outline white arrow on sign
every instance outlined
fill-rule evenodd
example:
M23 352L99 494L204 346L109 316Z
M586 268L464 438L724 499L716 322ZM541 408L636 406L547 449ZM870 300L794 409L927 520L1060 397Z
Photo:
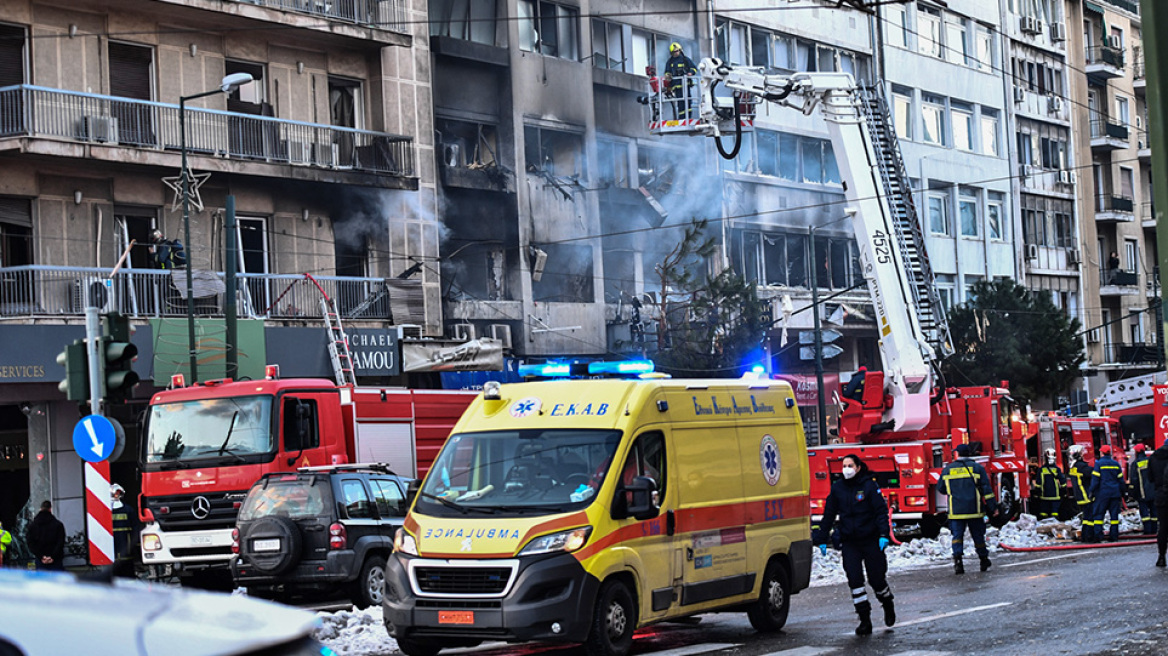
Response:
M97 437L91 421L83 421L84 425L93 443L92 450L98 458L102 458L103 446Z

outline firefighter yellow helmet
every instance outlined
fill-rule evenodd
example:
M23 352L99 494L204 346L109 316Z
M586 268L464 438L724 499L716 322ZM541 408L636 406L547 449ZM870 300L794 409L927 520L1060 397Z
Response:
M673 54L679 53L683 50L681 44L677 42L673 42L670 46L670 53Z

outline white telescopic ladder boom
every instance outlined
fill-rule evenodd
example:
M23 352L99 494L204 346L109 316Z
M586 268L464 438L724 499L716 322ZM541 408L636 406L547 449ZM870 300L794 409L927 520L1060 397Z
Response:
M797 109L809 115L819 108L824 114L849 204L863 272L874 304L885 375L885 392L893 397L891 406L885 409L883 418L896 432L922 429L929 423L934 363L952 353L951 342L900 151L881 91L858 87L851 75L844 73L799 73L791 75L767 75L760 69L728 66L715 59L704 59L699 66L701 78L701 129L717 139L739 125L735 113L742 104L737 97L730 106L721 105L715 93L719 84L743 97L756 96L770 102Z

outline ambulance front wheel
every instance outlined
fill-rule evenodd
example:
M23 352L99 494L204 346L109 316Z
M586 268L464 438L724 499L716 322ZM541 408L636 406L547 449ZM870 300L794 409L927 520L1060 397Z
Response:
M632 645L632 637L637 625L637 612L633 597L626 585L622 581L613 579L605 582L600 588L586 645L586 651L591 656L623 656L628 653Z
M789 576L786 569L778 560L772 559L765 571L759 598L747 611L750 623L758 632L776 632L782 629L787 620L790 606L790 591Z

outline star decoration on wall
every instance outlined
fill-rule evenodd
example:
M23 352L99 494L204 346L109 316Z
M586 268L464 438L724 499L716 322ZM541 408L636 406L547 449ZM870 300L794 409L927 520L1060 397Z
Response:
M203 211L204 207L199 190L202 185L211 177L211 173L193 174L188 167L185 174L189 177L189 203L197 211ZM172 204L172 211L176 211L182 206L183 194L182 174L178 176L163 177L162 182L174 191L175 195Z

